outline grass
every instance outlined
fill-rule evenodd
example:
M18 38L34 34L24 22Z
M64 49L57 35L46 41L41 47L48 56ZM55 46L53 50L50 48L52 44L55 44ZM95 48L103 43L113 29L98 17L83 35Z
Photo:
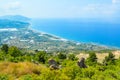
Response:
M38 65L33 63L27 62L11 63L13 62L0 62L0 73L3 74L7 74L12 75L17 77L15 78L17 78L24 75L31 74L35 74L39 75L42 71L42 70L46 69L46 67L42 65Z

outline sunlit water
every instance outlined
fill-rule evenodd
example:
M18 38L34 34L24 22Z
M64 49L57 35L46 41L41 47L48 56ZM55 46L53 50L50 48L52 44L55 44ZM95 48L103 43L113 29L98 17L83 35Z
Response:
M38 20L33 20L32 23L32 28L37 30L40 31L41 31L53 34L64 38L76 41L85 42L93 42L102 44L112 46L120 47L120 24L116 23L104 22L89 22L78 20L57 19L36 19Z

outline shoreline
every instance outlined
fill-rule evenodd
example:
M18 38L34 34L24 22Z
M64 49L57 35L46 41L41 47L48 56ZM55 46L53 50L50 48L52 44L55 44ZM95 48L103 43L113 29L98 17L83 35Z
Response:
M62 40L69 41L73 42L77 44L82 44L80 43L85 44L89 44L101 46L106 47L112 49L120 50L120 47L109 45L104 44L90 41L91 42L79 41L73 40L64 38L60 36L58 36L54 34L49 33L47 32L38 30L33 28L32 25L29 27L29 29L34 31L35 32L39 33L46 34L59 38Z

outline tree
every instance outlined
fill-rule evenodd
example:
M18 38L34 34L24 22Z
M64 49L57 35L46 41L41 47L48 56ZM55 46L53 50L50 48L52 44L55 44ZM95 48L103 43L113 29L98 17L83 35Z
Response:
M4 60L6 55L5 56L4 52L0 52L0 61L3 61Z
M115 64L115 55L114 55L110 52L109 51L109 55L105 57L104 61L103 59L103 64L106 65L111 64Z
M15 46L11 46L8 51L8 54L15 58L16 57L22 56L22 54L20 50L16 47Z
M89 65L93 65L97 63L97 57L95 53L96 52L91 52L90 51L89 56L87 59Z
M68 59L73 61L77 59L76 58L74 54L69 54L68 57Z
M8 46L7 44L4 44L1 49L1 50L7 54L8 52L9 47Z
M35 55L36 60L40 62L45 63L47 59L47 53L44 51L40 51L36 53L38 54Z
M66 59L66 54L60 53L58 55L59 60L60 59Z

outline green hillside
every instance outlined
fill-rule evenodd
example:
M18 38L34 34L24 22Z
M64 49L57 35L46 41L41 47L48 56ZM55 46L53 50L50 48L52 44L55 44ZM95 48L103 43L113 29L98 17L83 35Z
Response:
M11 46L3 45L0 50L0 80L120 80L120 59L118 58L116 59L112 52L109 52L109 55L104 58L103 63L100 63L97 61L98 57L96 57L96 55L94 51L88 53L89 55L90 56L86 59L82 58L80 60L75 56L77 55L69 53L67 54L63 52L58 52L54 54L48 53L44 51L36 51L31 52L27 51L24 49L20 49L14 46Z

